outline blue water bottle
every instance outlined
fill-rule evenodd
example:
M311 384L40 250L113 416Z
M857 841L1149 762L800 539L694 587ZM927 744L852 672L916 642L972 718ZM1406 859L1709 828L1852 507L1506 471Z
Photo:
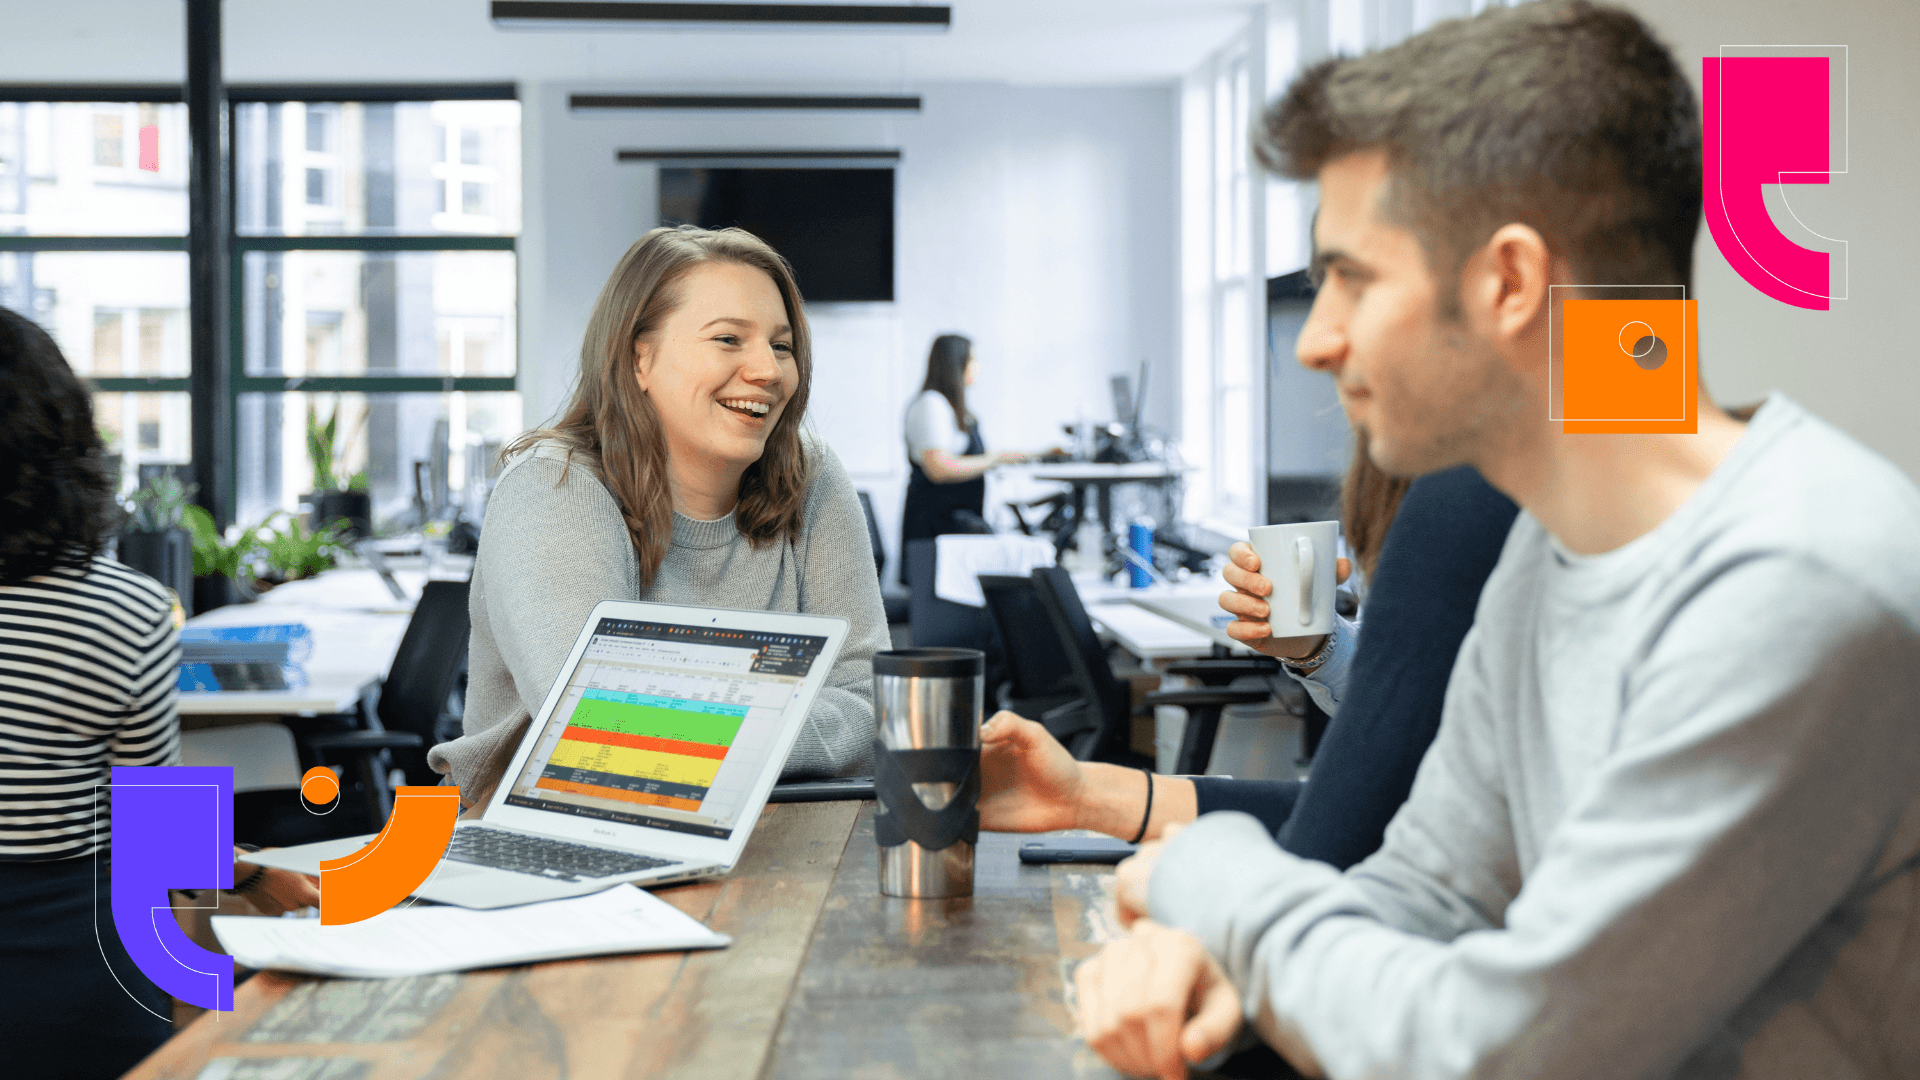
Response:
M1147 568L1153 564L1154 523L1150 518L1142 517L1134 520L1129 526L1129 546L1137 558L1128 560L1130 588L1145 588L1152 584L1152 576Z

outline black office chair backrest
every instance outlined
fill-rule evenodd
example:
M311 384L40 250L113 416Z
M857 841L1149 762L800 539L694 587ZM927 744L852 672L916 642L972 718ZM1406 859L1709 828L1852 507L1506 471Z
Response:
M1099 732L1094 752L1101 755L1112 749L1120 739L1130 717L1130 697L1111 672L1105 651L1067 571L1056 566L1037 568L1031 572L1037 595L1048 612L1084 697L1097 704Z
M1047 609L1040 598L1032 576L980 575L978 579L991 617L1007 659L1013 699L1039 699L1084 694Z
M435 724L447 708L462 667L469 639L469 584L463 581L428 581L423 590L381 690L377 714L385 729L419 734L428 748L436 742ZM437 781L415 776L424 761L424 750L417 763L410 760L403 763L413 783Z
M877 573L884 577L884 570L886 555L872 500L868 492L863 490L856 492L864 514Z

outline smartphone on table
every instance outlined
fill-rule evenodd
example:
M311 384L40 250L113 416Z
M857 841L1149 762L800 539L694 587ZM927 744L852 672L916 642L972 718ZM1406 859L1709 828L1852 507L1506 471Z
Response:
M1138 846L1128 842L1108 837L1084 836L1060 836L1043 838L1022 843L1019 852L1020 861L1029 864L1066 863L1115 864L1134 854Z

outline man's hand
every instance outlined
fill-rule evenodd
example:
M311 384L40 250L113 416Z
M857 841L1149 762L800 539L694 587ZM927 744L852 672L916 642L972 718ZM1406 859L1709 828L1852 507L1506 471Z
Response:
M1085 778L1080 764L1041 724L1002 710L982 727L982 794L978 805L982 828L993 831L1034 832L1075 828Z
M1275 638L1269 623L1270 607L1266 598L1272 594L1272 582L1260 573L1261 561L1248 543L1239 542L1232 545L1229 551L1230 564L1224 569L1224 577L1236 590L1221 594L1220 607L1237 618L1225 628L1228 635L1263 654L1283 659L1301 659L1310 656L1322 646L1325 635ZM1342 583L1351 575L1351 563L1345 557L1336 561L1336 581Z
M1081 1028L1089 1046L1116 1069L1129 1075L1184 1080L1188 1064L1203 1061L1228 1045L1244 1023L1238 993L1222 969L1193 935L1142 919L1135 924L1130 935L1105 946L1100 953L1080 966L1075 976Z
M1119 918L1123 925L1130 925L1148 914L1148 893L1152 872L1166 844L1184 828L1184 824L1168 824L1159 839L1141 844L1134 855L1122 861L1117 867L1116 904Z
M276 868L267 868L260 884L244 895L250 904L263 915L278 915L291 910L319 905L320 899L316 878L294 871ZM237 863L235 868L236 878L252 874L253 864Z

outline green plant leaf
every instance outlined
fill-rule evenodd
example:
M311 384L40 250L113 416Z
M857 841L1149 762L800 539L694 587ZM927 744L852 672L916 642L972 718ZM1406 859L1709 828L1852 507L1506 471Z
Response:
M241 583L247 572L247 558L259 548L258 527L241 530L233 544L226 543L216 527L211 515L202 507L193 504L185 509L185 523L191 535L195 576L220 575Z

